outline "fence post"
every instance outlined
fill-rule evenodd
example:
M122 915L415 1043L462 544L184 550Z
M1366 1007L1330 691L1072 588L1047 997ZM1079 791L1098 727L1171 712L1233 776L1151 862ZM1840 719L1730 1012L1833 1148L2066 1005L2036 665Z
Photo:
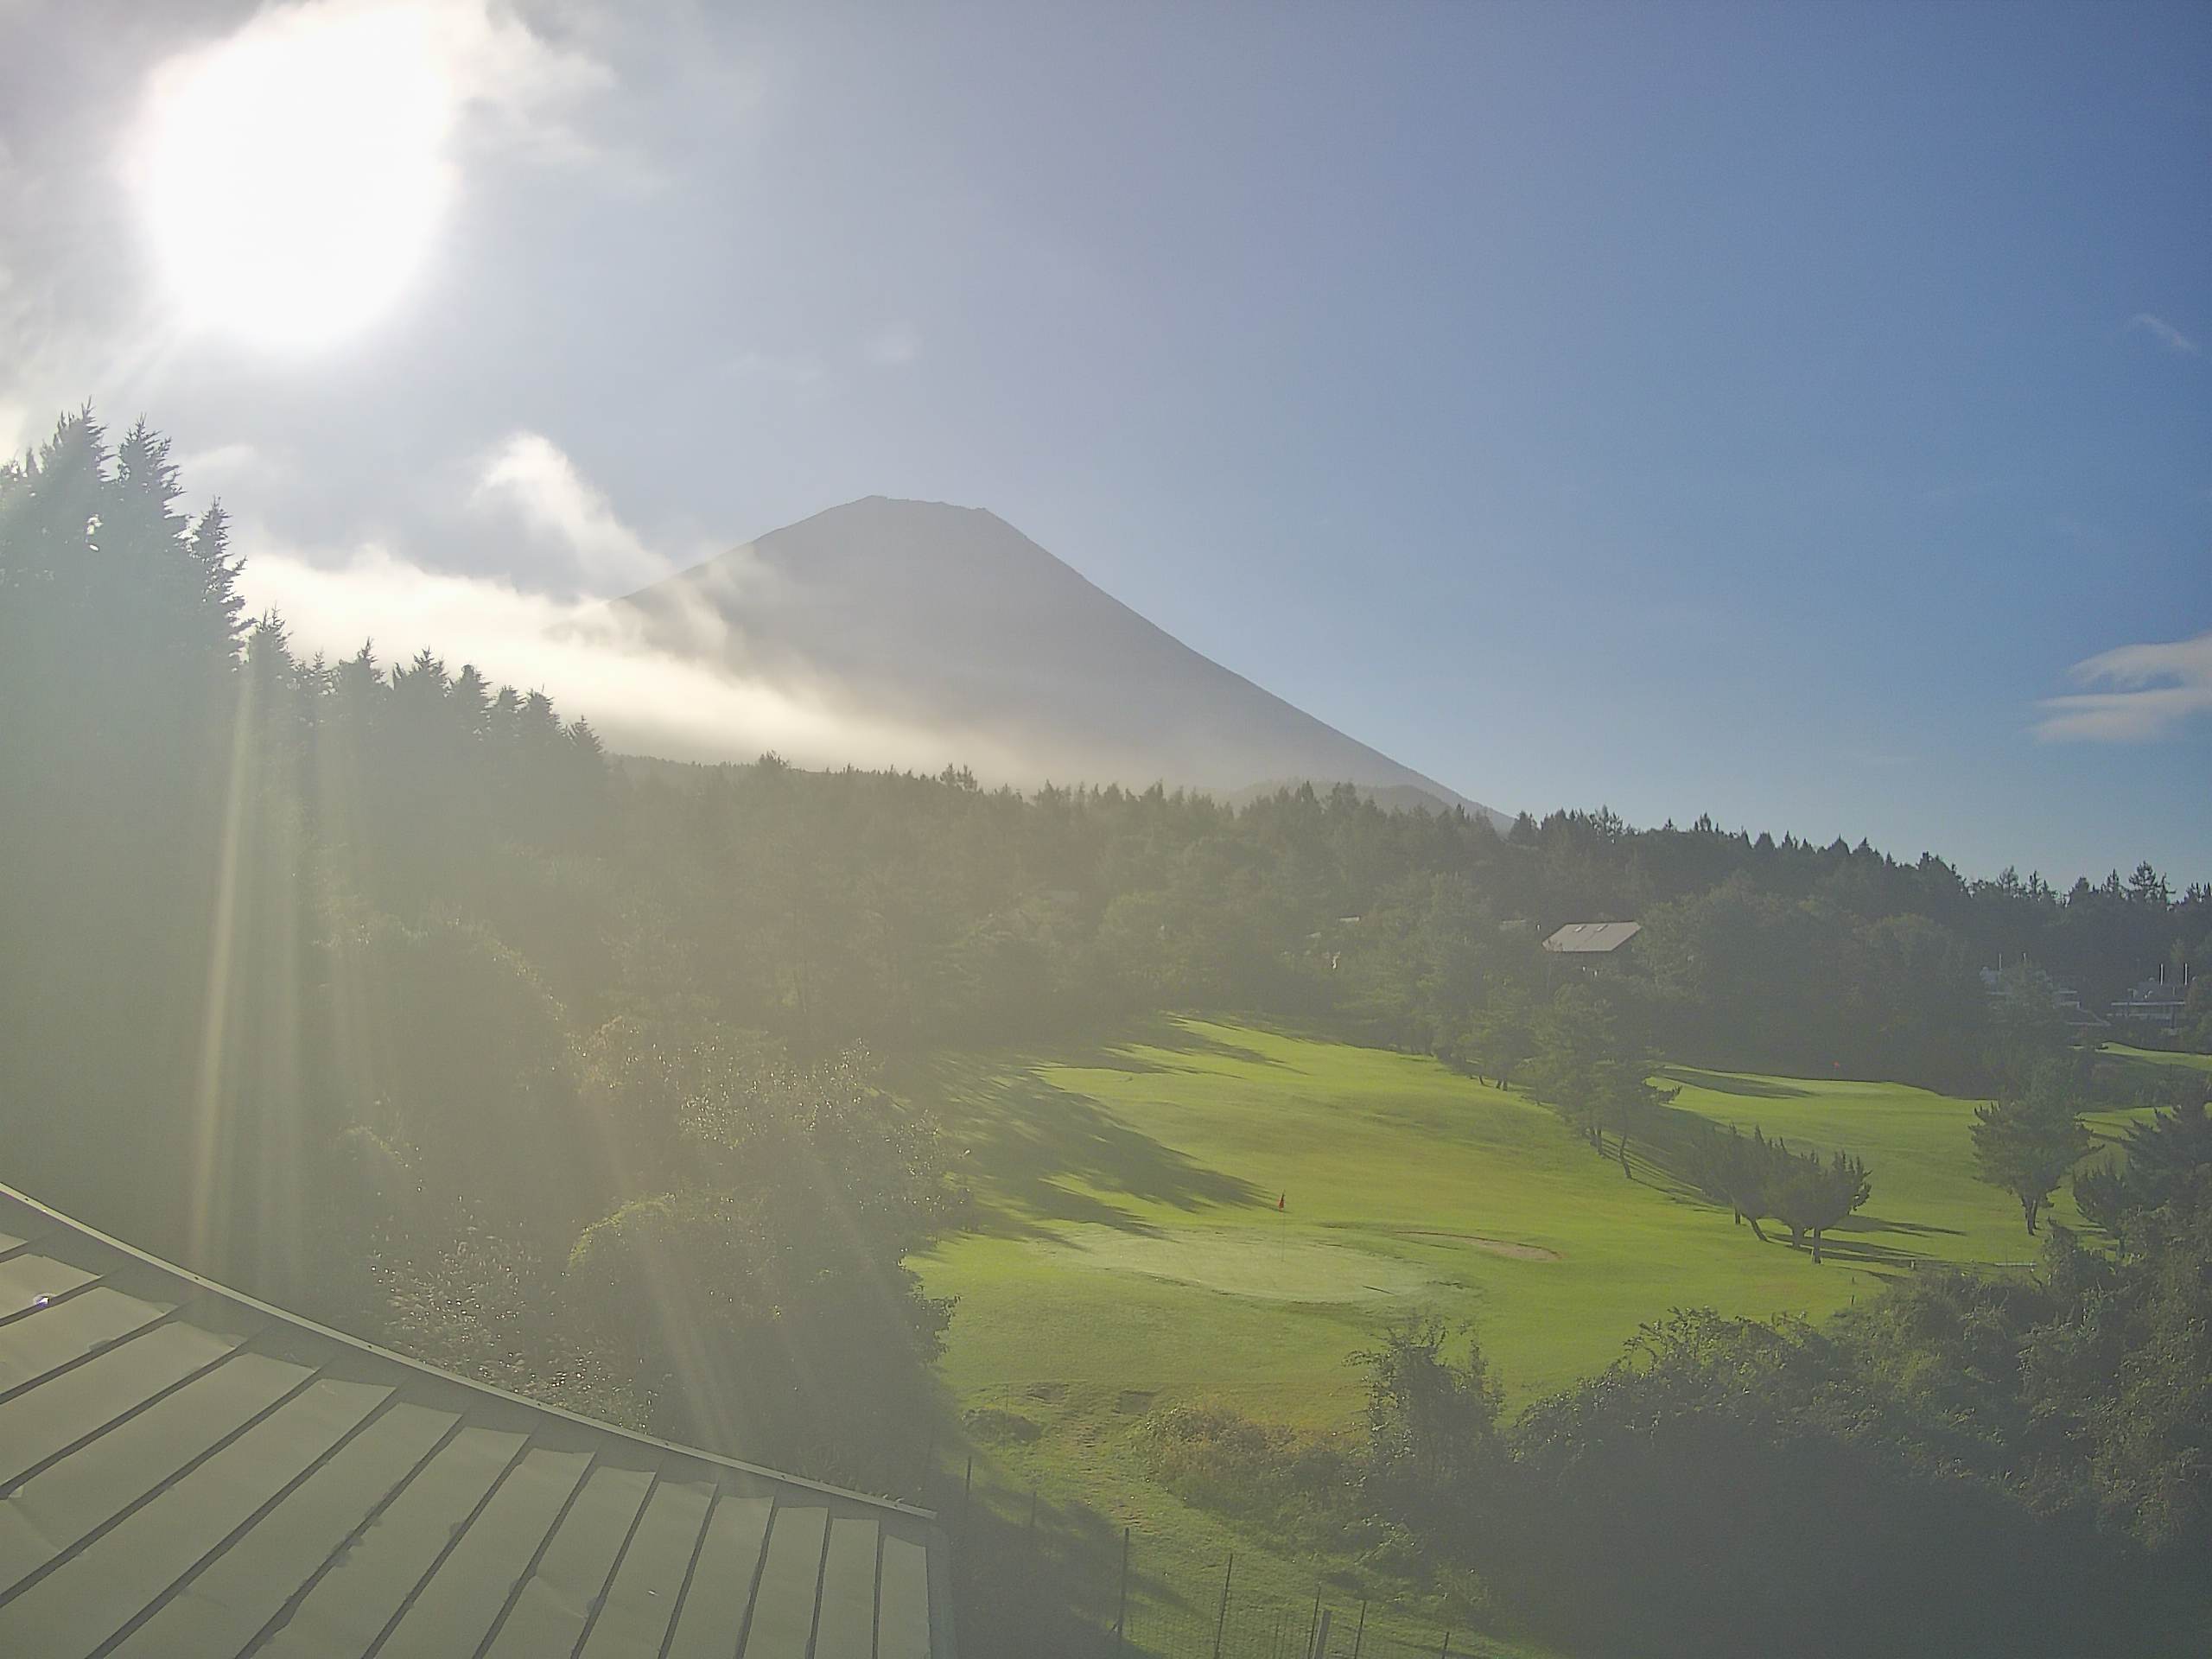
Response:
M1368 1601L1363 1598L1360 1608L1352 1656L1352 1659L1359 1659L1363 1642L1363 1627L1368 1607Z
M1122 1553L1117 1615L1115 1627L1116 1644L1115 1649L1117 1658L1125 1651L1128 1595L1131 1529L1125 1525Z
M1439 1650L1439 1659L1449 1659L1451 1641L1452 1631L1448 1627L1446 1630L1442 1643Z
M1323 1609L1320 1614L1313 1649L1313 1659L1325 1659L1326 1650L1330 1642L1333 1610Z
M967 1537L973 1476L973 1456L971 1452L967 1458L962 1498L960 1522L963 1542Z
M1233 1576L1234 1554L1231 1550L1226 1563L1215 1639L1213 1649L1213 1659L1220 1659L1225 1631L1226 1615Z
M1317 1587L1312 1614L1309 1620L1309 1626L1305 1659L1311 1659L1316 1647L1316 1637L1321 1610L1321 1591Z

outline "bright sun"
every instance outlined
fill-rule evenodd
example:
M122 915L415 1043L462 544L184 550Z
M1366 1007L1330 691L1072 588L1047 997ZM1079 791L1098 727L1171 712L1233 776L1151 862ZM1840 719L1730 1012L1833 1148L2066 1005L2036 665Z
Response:
M156 78L150 93L138 171L159 258L172 291L191 322L225 328L271 346L303 347L328 344L369 321L397 297L422 265L451 187L443 152L456 102L423 10L398 7L347 13L321 8L265 16L228 41L170 63Z

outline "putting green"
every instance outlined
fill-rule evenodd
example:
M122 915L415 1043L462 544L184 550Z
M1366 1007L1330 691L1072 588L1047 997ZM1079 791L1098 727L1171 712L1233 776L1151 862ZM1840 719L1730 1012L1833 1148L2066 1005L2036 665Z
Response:
M1262 1301L1338 1304L1368 1303L1414 1296L1428 1289L1434 1281L1415 1266L1349 1245L1291 1236L1287 1227L1272 1238L1264 1228L1192 1228L1171 1233L1133 1231L1096 1225L1069 1227L1054 1238L1033 1241L1027 1247L1051 1258L1052 1265L1136 1274Z

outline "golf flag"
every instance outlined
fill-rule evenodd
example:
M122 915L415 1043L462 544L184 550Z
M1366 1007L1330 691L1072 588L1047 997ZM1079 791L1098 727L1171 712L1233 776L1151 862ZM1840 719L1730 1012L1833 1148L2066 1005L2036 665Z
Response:
M1287 1208L1287 1192L1279 1196L1277 1210L1281 1211Z

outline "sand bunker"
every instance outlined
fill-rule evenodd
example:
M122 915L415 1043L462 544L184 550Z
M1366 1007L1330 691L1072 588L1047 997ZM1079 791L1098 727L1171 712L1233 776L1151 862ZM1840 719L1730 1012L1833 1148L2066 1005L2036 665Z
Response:
M1192 1229L1157 1235L1130 1233L1109 1227L1077 1227L1030 1246L1069 1265L1135 1274L1255 1300L1291 1302L1359 1303L1408 1296L1423 1291L1435 1282L1416 1266L1351 1246L1306 1238L1270 1238L1260 1229Z

